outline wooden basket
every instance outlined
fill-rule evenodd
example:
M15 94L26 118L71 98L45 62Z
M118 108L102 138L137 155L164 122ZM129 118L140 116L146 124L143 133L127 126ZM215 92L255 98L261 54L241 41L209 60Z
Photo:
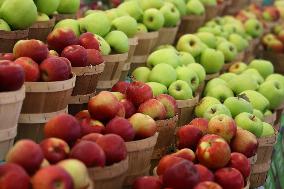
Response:
M270 168L271 162L270 160L269 162L268 162L261 164L257 164L253 166L252 167L252 172L250 176L250 188L256 188L263 185L266 181L267 174Z
M89 185L87 189L94 189L94 184L92 180L90 178L89 181Z
M230 5L226 7L225 12L225 14L233 15L235 14L249 4L249 0L232 0Z
M240 52L242 53L239 53L235 59L231 62L226 63L224 64L221 72L224 73L228 71L231 66L237 62L243 62L243 61L245 57L245 52Z
M9 53L13 52L13 48L16 43L20 40L25 39L27 39L29 34L29 30L28 29L26 30L22 30L10 31L6 31L0 30L0 52L3 53Z
M178 32L176 40L178 40L182 35L187 34L195 33L204 23L205 21L205 14L203 15L199 15L183 16L181 20L181 22L179 26Z
M202 82L198 87L195 92L195 96L199 97L199 101L202 97L202 96L205 86L205 82Z
M75 86L73 90L72 95L70 99L68 108L70 114L74 115L80 111L86 108L86 105L93 96L95 96L98 79L102 72L104 71L105 63L103 63L95 66L81 67L72 67L72 71L76 76L76 81Z
M219 72L217 73L211 74L207 74L205 79L206 83L211 80L215 78L219 77L220 73Z
M159 34L160 33L156 31L154 32L143 33L139 33L135 36L138 38L138 45L137 45L133 56L132 63L130 67L130 73L132 73L137 67L146 66L146 63L147 59L153 48L156 44L158 39Z
M48 35L52 30L55 24L55 18L53 18L48 21L37 22L32 25L29 29L29 39L35 39L40 40L44 42L48 39L47 38Z
M205 9L206 13L205 22L206 22L214 18L218 15L218 6L214 5L205 5Z
M125 177L126 177L126 173L128 169L128 159L126 159L122 161L113 165L101 168L102 167L93 168L89 168L88 171L91 179L94 183L94 185L93 189L122 189Z
M284 54L282 53L278 53L266 51L263 51L262 54L262 58L267 60L271 61L274 66L275 72L277 73L284 74Z
M159 30L159 36L156 44L153 49L161 45L169 45L167 44L171 45L174 44L174 40L175 41L179 26L179 23L176 27L162 28Z
M192 99L184 100L177 100L178 110L178 126L180 127L187 124L192 120L194 115L193 114L195 106L198 104L199 98L200 97L196 96Z
M224 2L222 3L217 5L217 14L218 16L222 16L226 6L226 3Z
M271 124L273 126L275 124L277 116L277 114L275 111L272 115L266 116L264 118L264 122Z
M29 138L34 140L39 141L43 139L43 125L47 122L53 117L59 114L63 113L67 113L67 109L68 103L75 85L76 77L74 73L72 78L64 81L48 82L25 82L26 90L26 97L23 103L21 114L19 120L18 132L17 139Z
M0 123L1 121L0 128L0 161L1 161L5 158L6 154L13 145L17 132L17 124L20 113L24 98L25 98L25 87L23 86L22 88L16 91L8 92L1 92L0 95Z
M56 23L62 20L67 19L76 19L77 15L76 17L76 14L54 14L53 16L55 17L55 21Z
M116 54L104 56L105 65L104 70L98 79L98 81L96 91L99 92L106 90L110 90L114 84L118 82L120 78L124 64L128 57L128 53L123 53L125 54Z
M129 73L130 68L134 54L136 47L138 44L138 38L136 37L132 38L130 38L129 41L129 47L128 58L125 63L122 69L122 72L120 77L120 81L125 81Z
M136 178L141 176L148 175L149 173L151 159L157 140L159 134L157 132L154 136L141 140L129 142L126 142L127 151L128 151L129 164L129 168L128 168L126 180L125 179L124 185L128 186L131 185Z

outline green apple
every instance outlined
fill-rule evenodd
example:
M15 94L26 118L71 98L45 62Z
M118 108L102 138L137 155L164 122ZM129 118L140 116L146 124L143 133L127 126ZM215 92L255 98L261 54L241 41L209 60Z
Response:
M206 96L208 97L206 97L202 98L198 104L196 106L194 112L196 117L203 117L205 112L207 109L209 107L216 104L221 104L221 103L218 99L211 97Z
M229 87L226 81L223 80L219 78L215 78L211 80L206 84L206 86L204 90L204 94L206 97L206 95L210 89L212 89L217 86L219 85Z
M253 68L249 68L247 69L242 72L242 75L247 75L253 78L258 84L259 85L264 82L264 79L263 78L257 70Z
M194 71L197 75L199 79L200 84L201 83L205 80L206 74L205 70L200 64L196 63L191 63L187 65L187 69L188 67L189 69Z
M228 116L232 117L230 111L225 105L221 104L216 104L209 106L206 110L203 115L203 118L205 118L209 120L217 115L223 114Z
M221 43L229 41L227 39L221 36L216 36L216 46L220 45Z
M48 0L50 1L42 0L35 0L35 3L37 7L38 12L40 12L44 13L48 15L52 15L57 9L59 6L61 0Z
M261 22L254 18L251 18L246 21L245 20L244 26L246 33L250 35L251 37L255 38L261 36L263 32L263 27Z
M186 4L184 0L166 0L166 2L170 2L174 4L179 11L181 16L185 16L186 14Z
M192 70L191 71L188 67L182 66L183 67L178 67L176 68L177 78L178 80L182 80L187 82L191 88L194 93L198 87L200 83L199 82L199 78L197 74L197 73Z
M210 96L215 98L219 100L220 102L224 102L227 98L235 96L234 95L234 94L232 90L228 87L224 85L218 85L213 88L210 88L206 94L206 96Z
M269 107L269 102L266 97L265 97L260 93L256 91L250 90L248 90L243 92L242 91L241 95L245 95L248 99L251 104L252 104L253 108L259 110L264 113Z
M250 113L244 112L236 116L235 119L237 126L249 131L255 135L257 136L255 137L260 137L262 133L263 129L263 124L261 120L254 115Z
M33 0L24 0L26 1L20 0L8 0L4 1L0 9L0 14L2 19L6 21L10 27L14 30L20 30L29 28L37 19L38 14L36 5L35 5Z
M180 20L180 14L177 8L171 3L166 2L160 9L160 10L164 17L164 26L167 27L173 27L177 26L177 25Z
M270 110L267 110L264 112L264 116L270 116L274 113Z
M222 52L221 51L208 48L204 50L201 55L200 63L204 68L205 69L207 74L211 74L219 72L222 68L225 62L224 56Z
M156 31L163 27L165 20L163 15L161 11L157 9L153 8L149 8L151 9L146 10L143 15L143 21L144 25L148 28L148 30Z
M128 38L126 34L120 31L115 30L113 31L112 31L106 35L105 39L108 43L112 49L113 50L118 53L125 53L129 51L129 49Z
M238 62L234 63L234 64L230 66L229 71L231 73L239 74L245 71L247 68L248 67L247 64L246 64L242 62Z
M57 10L59 12L57 13L68 14L73 14L77 12L79 10L80 6L80 0L60 0L60 3Z
M190 64L195 63L195 59L194 58L190 53L182 51L178 52L178 53L180 60L180 66L185 66Z
M51 20L50 19L48 15L47 14L38 12L37 20L35 21L39 22L43 22Z
M211 5L212 6L217 5L217 0L200 0L200 2L201 2L205 5Z
M254 60L249 64L249 68L253 68L257 70L261 75L264 79L270 75L274 73L274 69L273 65L270 61L264 60Z
M205 8L203 4L198 0L189 0L188 2L187 0L186 9L186 14L189 15L203 15L205 12Z
M167 94L168 92L167 87L164 85L160 83L154 82L147 82L149 83L145 83L150 86L153 92L154 97L155 97L161 94Z
M220 51L224 54L225 62L230 62L234 60L238 54L237 48L236 47L233 43L229 42L223 42L219 44L217 48Z
M105 39L100 36L95 34L96 39L99 41L100 45L100 51L102 54L103 55L109 55L111 52L111 48L109 44L105 41Z
M139 3L142 9L145 10L152 8L160 9L163 5L164 4L163 0L150 0L152 1L146 0L138 0Z
M200 39L203 43L204 43L209 47L215 49L217 46L216 41L217 43L217 40L215 36L216 35L211 34L213 33L205 32L199 32L196 34Z
M146 82L148 81L148 78L150 74L151 70L147 67L140 67L136 68L132 73L133 78L134 76L134 80L140 81L145 83Z
M171 49L176 51L175 47L172 45L167 44L165 45L161 45L155 48L155 51L162 49ZM180 57L180 54L179 55Z
M149 67L153 67L159 64L163 63L171 65L174 69L175 68L179 65L180 65L180 58L177 51L176 50L167 48L168 49L162 49L155 51L149 55L148 59L147 60L147 66Z
M60 21L55 25L54 29L59 28L68 28L74 31L74 33L78 36L80 36L80 25L78 21L73 19L65 19Z
M127 13L132 17L137 20L140 20L142 18L143 12L143 11L139 5L138 2L134 1L126 1L128 2L124 2L118 6L118 10L119 9Z
M196 36L192 34L188 34L181 36L181 37L178 41L176 47L178 51L182 51L190 53L193 57L196 57L200 55L203 50L203 48L202 41Z
M229 97L224 101L224 105L229 109L233 117L234 117L243 112L252 113L253 113L253 108L251 104L247 101L244 99L240 97Z
M169 85L170 87L171 83L177 80L177 74L174 68L171 66L167 64L162 63L157 65L151 70L151 71L148 78L148 81L153 82L157 82L162 84L168 87Z
M230 35L229 38L228 38L231 43L235 45L239 53L240 52L241 52L245 50L249 45L247 41L248 40L246 40L241 36L237 34L234 34L234 33Z
M229 87L232 89L235 94L239 94L244 91L249 90L256 90L258 88L258 84L251 76L242 74L240 75L239 75L228 82Z
M225 81L227 82L225 83L227 83L233 79L234 79L238 76L236 74L232 73L225 73L221 75L220 74L219 78Z
M253 113L252 114L259 118L259 119L263 121L264 117L264 115L260 110L254 109L253 108Z
M82 19L82 20L80 23L81 32L83 33L86 32L91 32L91 33L99 35L103 37L107 34L108 34L111 28L111 23L105 13L97 11L89 15Z
M142 33L147 33L148 31L147 27L143 24L142 23L138 23L137 28L137 32Z
M193 93L190 87L187 82L181 80L177 80L170 85L168 89L168 93L177 100L185 100L193 98Z
M265 78L267 79L264 81L279 81L283 86L284 84L284 76L280 74L274 73L276 74L272 74Z
M107 16L110 22L111 22L115 19L119 17L116 9L113 8L113 9L106 10L105 13Z
M0 0L0 8L4 2L5 1L7 0Z
M282 82L277 81L273 80L275 81L266 81L259 86L258 92L262 94L265 98L266 97L270 104L269 109L275 109L281 105L284 100L284 85L280 83Z
M121 16L123 17L119 17L113 20L111 24L112 24L112 29L114 30L118 30L123 32L129 37L127 38L132 38L137 32L137 21L133 18L129 16Z
M264 122L263 123L263 130L261 136L262 137L269 137L274 135L275 133L275 131L272 125L268 123Z
M7 22L2 19L0 19L0 30L7 31L11 31L11 29Z

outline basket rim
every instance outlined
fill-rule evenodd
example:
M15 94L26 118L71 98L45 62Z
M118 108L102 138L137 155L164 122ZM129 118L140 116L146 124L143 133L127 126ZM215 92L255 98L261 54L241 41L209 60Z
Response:
M195 106L198 102L199 100L199 96L197 95L195 96L191 99L181 100L177 100L176 99L179 110L181 108L191 107Z
M136 35L136 37L139 39L137 40L146 39L153 39L158 37L159 33L158 31L152 31L150 32L138 32Z
M127 60L128 56L128 52L125 53L117 54L115 54L103 55L103 60L106 62L104 63L111 62L119 62Z
M15 91L1 92L0 93L0 104L7 104L12 102L16 102L24 100L25 96L25 94L26 88L24 84L21 88Z
M102 63L97 65L91 65L83 67L72 67L72 72L77 76L93 75L102 73L104 70L105 66L105 62Z
M125 142L128 154L130 152L141 151L148 148L152 147L154 147L156 144L158 137L159 133L157 131L154 135L145 139L137 140L135 141ZM144 145L140 145L143 144L149 144L148 146ZM150 144L150 147L149 146Z

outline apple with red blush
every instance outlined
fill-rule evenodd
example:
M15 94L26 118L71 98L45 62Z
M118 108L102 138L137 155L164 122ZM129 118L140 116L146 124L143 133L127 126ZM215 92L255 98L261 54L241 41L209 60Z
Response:
M95 49L86 49L87 55L87 65L91 65L95 66L100 64L104 62L103 58L100 52L101 51L99 51Z
M130 84L129 82L123 81L119 81L112 87L111 91L114 92L119 92L123 94L126 94L126 91Z
M218 184L216 182L208 181L203 181L205 182L200 182L199 184L194 187L194 189L222 189L222 187Z
M229 163L228 166L236 169L240 171L242 174L244 178L244 179L248 178L251 172L251 165L249 159L244 155L240 153L234 152L232 153L231 154L231 158Z
M195 164L195 166L199 174L200 178L200 182L209 181L214 181L214 175L208 168L203 165L199 164Z
M105 129L105 127L103 123L97 120L95 120L91 118L86 118L80 121L81 129L81 135L84 136L91 133L104 133Z
M150 99L141 104L140 105L138 109L138 112L143 114L148 115L151 117L156 120L162 120L166 118L166 114L167 114L165 107L161 102L155 99Z
M48 58L49 57L59 57L59 54L54 50L49 50Z
M98 133L91 133L89 134L84 136L79 140L82 141L80 140L85 140L89 141L96 142L98 138L104 136L102 134Z
M145 177L140 177L135 180L133 184L132 189L146 189L144 188L151 189L163 189L161 180L157 177L151 176L143 176Z
M61 54L61 56L67 58L71 63L72 67L83 67L88 66L87 58L87 50L83 47L79 45L71 45L64 48Z
M216 171L214 177L215 175L215 180L222 188L227 189L240 189L244 188L244 183L245 183L242 175L237 169L229 167L225 167L227 168L222 168Z
M0 53L0 60L7 60L14 61L15 59L14 54L12 53Z
M94 49L99 51L100 49L100 44L96 37L95 37L93 33L87 32L82 34L81 34L79 38L79 45L83 46L86 49Z
M126 112L124 107L122 103L119 102L118 104L119 106L118 112L117 112L116 116L125 118L125 116Z
M156 99L163 104L166 110L166 117L167 119L172 118L177 114L178 110L177 102L172 96L165 94L161 94L157 96Z
M157 171L156 171L159 176L164 174L167 169L180 162L185 160L184 158L175 156L176 155L167 155L163 157L162 158L159 162L157 166Z
M128 99L133 102L133 104L137 107L139 107L139 105L145 102L150 99L153 99L153 93L151 87L146 84L142 82L136 81L135 81L131 83L130 84L127 89L126 92L127 99Z
M177 133L178 143L178 149L189 148L193 150L195 150L196 147L199 141L203 135L200 129L191 125L185 125L179 129Z
M123 99L119 102L124 106L125 112L125 118L129 118L134 114L136 113L136 108L132 102L130 100L126 99Z
M17 59L14 62L19 65L24 69L25 73L25 81L28 82L35 82L39 80L40 76L40 74L39 65L32 59L28 57L21 57Z
M186 148L179 150L176 152L170 155L182 158L190 161L193 162L195 161L195 154L191 149Z
M79 112L75 115L75 118L79 121L84 120L82 119L87 119L91 118L91 117L88 110L83 110Z
M203 118L197 118L193 119L190 123L190 125L192 125L198 128L202 131L203 135L208 134L208 125L209 121L207 119Z

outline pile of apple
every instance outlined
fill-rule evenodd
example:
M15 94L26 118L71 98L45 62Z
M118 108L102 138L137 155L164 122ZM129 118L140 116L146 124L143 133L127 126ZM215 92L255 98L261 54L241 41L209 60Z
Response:
M6 31L27 29L31 26L37 21L47 21L51 18L48 18L57 12L58 13L68 14L72 14L76 13L79 8L80 4L80 0L53 0L49 1L41 0L24 0L26 1L18 0L11 0L7 1L3 0L0 3L1 22L0 29ZM29 13L27 16L27 12Z
M264 50L273 52L278 53L283 53L284 51L284 26L280 24L276 26L275 26L270 33L267 34L262 37L262 42L264 49Z

